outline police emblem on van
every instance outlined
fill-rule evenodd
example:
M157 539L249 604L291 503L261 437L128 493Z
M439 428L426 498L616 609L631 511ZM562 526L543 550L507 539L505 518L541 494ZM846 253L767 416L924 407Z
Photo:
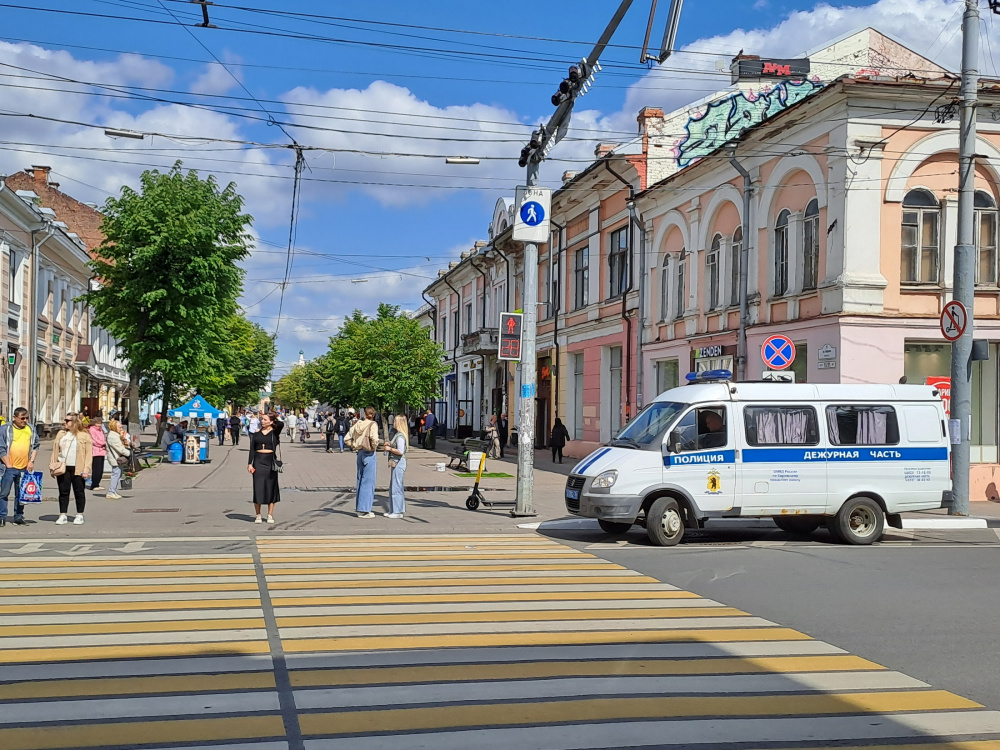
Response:
M710 471L707 476L707 494L717 495L718 494L722 494L721 483L721 476L719 472L715 471Z

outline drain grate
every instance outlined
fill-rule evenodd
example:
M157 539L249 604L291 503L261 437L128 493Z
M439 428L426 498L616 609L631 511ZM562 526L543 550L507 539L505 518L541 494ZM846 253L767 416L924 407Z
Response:
M133 513L156 513L160 512L165 513L179 512L180 508L138 508L133 510Z

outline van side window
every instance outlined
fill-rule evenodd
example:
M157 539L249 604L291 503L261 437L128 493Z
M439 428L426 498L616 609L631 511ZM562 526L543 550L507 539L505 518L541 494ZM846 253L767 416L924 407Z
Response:
M816 445L819 441L818 421L815 408L806 406L748 406L743 409L747 444L753 446L796 445Z
M942 439L939 411L933 406L928 404L906 404L901 407L904 414L904 420L906 427L907 440L911 443L940 443Z
M726 423L726 409L722 406L699 408L688 412L673 430L680 437L681 452L695 451L726 447L728 443L728 427Z
M836 445L897 445L899 441L899 429L895 410L889 406L873 406L863 405L857 406L840 405L826 407L827 421L831 444Z

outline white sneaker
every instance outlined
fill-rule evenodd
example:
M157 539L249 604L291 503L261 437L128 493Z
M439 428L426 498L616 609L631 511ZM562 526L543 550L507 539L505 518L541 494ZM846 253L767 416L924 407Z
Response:
M66 514L61 514L56 521L55 520L56 525L63 525L68 523L68 518Z
M402 513L386 513L385 512L384 517L391 519L400 519L404 517Z
M122 499L121 495L117 493L109 493L106 495L106 499Z
M84 523L84 518L83 514L77 514L74 519L73 522L74 525L83 525Z
M267 523L271 524L275 523L273 516L269 515L268 515L267 519Z
M258 514L255 518L254 523L257 524L263 523L262 517Z
M91 487L91 491L100 491L104 489L102 486L98 485L97 486Z
M358 518L372 518L376 517L374 512L358 512L357 515Z

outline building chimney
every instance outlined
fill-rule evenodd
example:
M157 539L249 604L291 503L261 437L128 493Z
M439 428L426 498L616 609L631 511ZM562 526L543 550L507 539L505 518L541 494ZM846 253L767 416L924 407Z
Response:
M36 182L47 186L51 167L48 166L32 165L31 169L32 175L35 181Z
M594 153L596 158L602 158L613 152L617 144L609 143L599 143L596 147Z
M579 171L565 171L562 176L562 181L564 185L574 179L579 173Z
M638 114L637 119L639 126L639 133L646 133L649 121L658 120L662 121L664 117L663 109L658 107L644 107Z

